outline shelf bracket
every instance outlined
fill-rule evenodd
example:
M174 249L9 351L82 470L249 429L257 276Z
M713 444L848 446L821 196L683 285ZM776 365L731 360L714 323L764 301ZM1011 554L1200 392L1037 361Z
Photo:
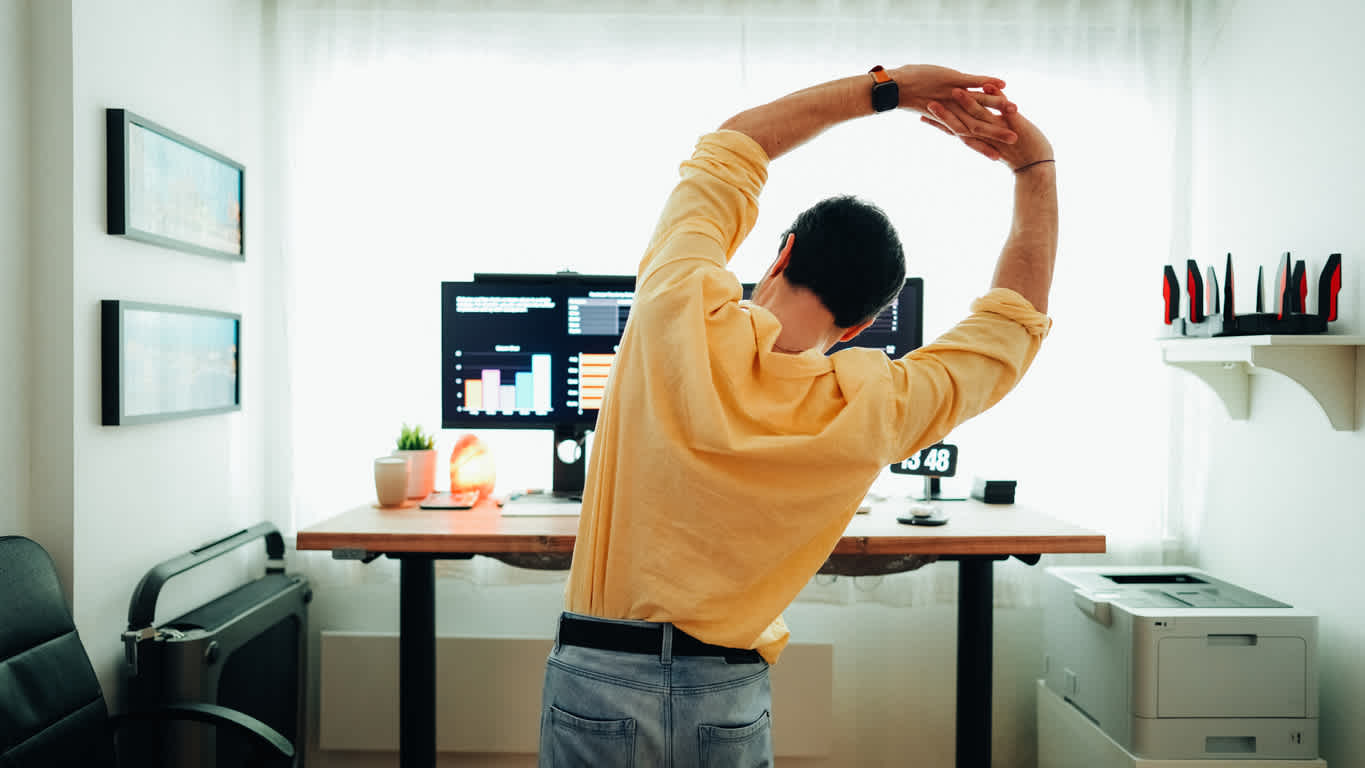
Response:
M1168 362L1169 364L1182 369L1198 377L1212 389L1226 408L1229 418L1235 421L1248 420L1250 410L1250 393L1248 365L1243 362Z
M1356 427L1356 394L1357 350L1361 348L1360 339L1352 337L1334 345L1324 342L1296 344L1278 337L1257 337L1244 339L1235 338L1164 343L1163 357L1167 364L1187 371L1204 381L1220 397L1231 420L1247 420L1250 415L1250 375L1272 372L1297 383L1318 405L1335 431L1353 431Z
M1356 353L1357 347L1351 346L1310 348L1298 347L1265 346L1252 348L1252 367L1273 371L1294 381L1309 393L1322 410L1335 431L1351 431L1355 429Z

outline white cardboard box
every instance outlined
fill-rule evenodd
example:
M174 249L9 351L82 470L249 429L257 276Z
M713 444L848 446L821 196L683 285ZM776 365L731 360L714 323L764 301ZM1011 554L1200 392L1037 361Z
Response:
M1038 768L1328 768L1324 760L1269 760L1259 759L1237 760L1156 760L1135 757L1072 706L1048 688L1042 679L1036 682L1037 696L1038 746Z

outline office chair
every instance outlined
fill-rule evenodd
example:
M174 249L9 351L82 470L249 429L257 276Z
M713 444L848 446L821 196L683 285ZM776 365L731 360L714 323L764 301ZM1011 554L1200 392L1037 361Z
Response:
M130 723L162 723L174 720L190 720L251 734L260 760L294 759L294 746L271 727L241 712L212 704L184 701L155 710L109 716L100 685L76 630L51 557L39 544L21 536L0 536L0 647L0 768L116 768L115 734Z

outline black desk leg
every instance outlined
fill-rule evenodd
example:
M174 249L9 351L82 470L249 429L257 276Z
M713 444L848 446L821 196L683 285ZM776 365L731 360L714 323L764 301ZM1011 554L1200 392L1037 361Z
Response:
M432 557L418 555L401 557L400 597L400 768L434 768L436 747L435 607L434 561Z
M993 630L993 556L964 556L959 559L960 576L958 606L956 736L956 768L990 768L991 763Z

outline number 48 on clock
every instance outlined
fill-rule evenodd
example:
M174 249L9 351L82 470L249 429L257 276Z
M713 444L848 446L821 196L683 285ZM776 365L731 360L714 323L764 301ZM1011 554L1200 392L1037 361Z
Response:
M939 443L928 447L898 463L889 466L893 474L945 477L951 477L956 473L957 445Z

